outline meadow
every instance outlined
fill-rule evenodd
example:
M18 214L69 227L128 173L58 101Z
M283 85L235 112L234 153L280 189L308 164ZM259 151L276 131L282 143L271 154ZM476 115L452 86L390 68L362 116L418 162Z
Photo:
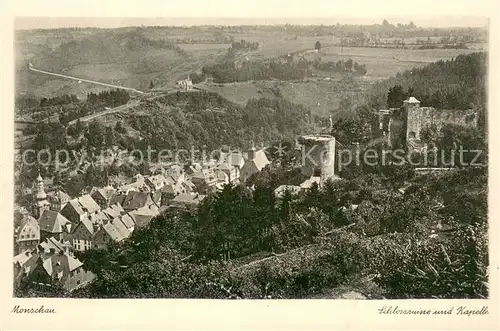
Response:
M120 29L115 32L96 30L73 30L21 33L16 34L16 62L17 66L16 93L21 94L32 94L39 97L50 97L66 93L74 93L83 99L89 91L99 92L102 87L47 76L27 70L26 63L33 60L39 66L52 67L62 60L69 65L62 68L60 73L148 91L152 83L155 90L166 90L173 89L177 80L186 78L191 72L200 72L203 65L216 61L226 54L230 44L222 43L184 43L175 45L178 50L149 45L145 40L163 41L170 40L214 38L214 33L200 28L190 34L169 34L160 29L141 30L142 34L133 29ZM331 114L335 117L349 112L349 108L358 103L372 84L403 71L422 66L435 61L452 59L459 54L470 53L474 50L440 49L421 50L334 46L341 40L333 36L296 36L284 30L247 30L243 32L231 30L223 34L227 37L259 43L259 49L238 53L235 61L270 58L291 54L304 56L308 60L320 59L324 62L350 59L366 66L367 74L362 77L354 77L349 81L337 73L322 72L317 74L330 80L307 79L299 82L277 83L285 99L308 106L313 113L323 116ZM219 93L230 100L243 105L251 98L270 96L268 89L277 82L245 82L234 84L219 84L201 83L200 88ZM317 40L323 45L319 53L311 52ZM94 57L90 59L86 55L77 56L78 52L87 53L89 48L93 50ZM132 48L124 49L123 44L129 42Z

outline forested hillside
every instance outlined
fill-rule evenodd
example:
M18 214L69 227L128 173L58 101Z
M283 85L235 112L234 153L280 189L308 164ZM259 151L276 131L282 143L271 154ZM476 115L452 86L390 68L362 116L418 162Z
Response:
M389 89L395 86L401 86L403 91L412 91L412 95L421 101L421 106L431 106L442 109L468 109L477 107L485 108L487 103L486 85L487 81L487 65L488 57L487 53L482 52L465 55L460 55L452 60L433 63L421 68L416 68L402 73L375 85L370 102L375 108L386 107L400 107L398 97L387 100L387 94Z
M191 93L177 93L141 103L128 120L133 128L141 133L144 138L143 143L158 148L188 148L192 146L212 148L218 148L224 145L239 147L247 147L250 140L261 143L287 137L291 138L298 134L308 132L312 129L307 120L309 113L306 107L294 104L281 98L273 99L262 98L257 100L252 99L243 107L230 102L215 93L207 92L195 92ZM140 114L134 115L141 110Z

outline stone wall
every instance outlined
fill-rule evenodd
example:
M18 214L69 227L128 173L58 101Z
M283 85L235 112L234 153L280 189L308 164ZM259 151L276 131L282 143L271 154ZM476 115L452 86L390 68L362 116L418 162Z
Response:
M432 107L421 107L420 109L421 113L420 118L420 130L428 126L435 125L439 131L442 127L442 126L449 123L476 127L477 125L477 115L476 111L472 109L464 110L446 110L436 109Z

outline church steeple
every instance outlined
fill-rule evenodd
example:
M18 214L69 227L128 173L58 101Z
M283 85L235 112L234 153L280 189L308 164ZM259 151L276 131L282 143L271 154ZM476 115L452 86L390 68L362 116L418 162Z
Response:
M247 152L248 160L253 160L255 158L256 150L253 139L252 141L251 139L250 146L250 147Z
M38 172L37 183L36 203L35 210L35 215L37 218L40 217L44 210L49 209L50 205L50 204L47 200L47 195L44 190L44 184L43 179L40 174L40 172Z
M37 182L37 196L36 194L37 201L46 199L46 194L44 190L44 184L43 179L40 174L41 173L38 173Z

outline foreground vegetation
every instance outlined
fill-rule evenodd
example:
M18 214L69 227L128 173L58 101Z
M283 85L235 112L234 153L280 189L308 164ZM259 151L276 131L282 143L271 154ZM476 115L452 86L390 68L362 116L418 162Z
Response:
M450 172L443 176L411 176L410 181L414 185L403 194L382 181L398 179L364 175L352 180L343 180L328 184L321 190L314 188L304 196L294 197L288 194L278 201L272 197L272 188L263 184L251 192L242 187L227 187L221 192L205 201L197 213L172 212L157 217L148 228L137 230L127 242L107 250L90 250L80 255L86 267L98 275L97 282L73 295L79 297L163 297L218 298L302 298L340 286L348 286L362 278L368 278L378 286L377 294L389 298L482 298L488 296L487 277L488 256L487 235L486 171L481 168ZM237 259L253 252L261 252L260 257ZM434 232L438 221L449 231Z

